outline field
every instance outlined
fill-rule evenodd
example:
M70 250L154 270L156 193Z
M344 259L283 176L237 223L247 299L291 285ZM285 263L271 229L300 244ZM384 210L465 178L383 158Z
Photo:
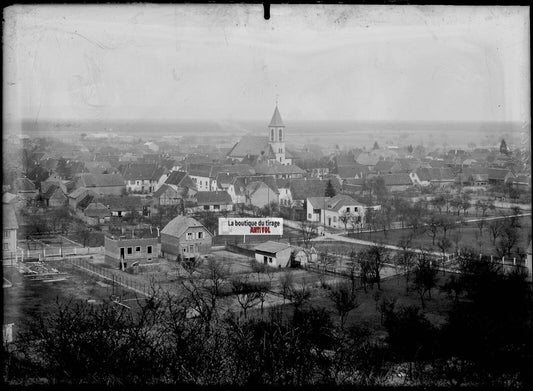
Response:
M469 247L487 254L496 254L496 251L487 228L483 228L482 235L479 235L479 229L476 222L472 222L465 225L457 227L447 233L447 237L451 240L452 244L450 251L454 251L457 247ZM359 239L397 245L402 238L412 234L412 229L398 229L394 230L373 232L358 233L350 236ZM429 232L418 234L413 238L411 247L416 248L432 249L435 251L439 251L436 243L443 234L440 230L436 237L435 244L433 246L431 234ZM521 217L520 239L517 246L522 249L524 254L531 238L531 216Z

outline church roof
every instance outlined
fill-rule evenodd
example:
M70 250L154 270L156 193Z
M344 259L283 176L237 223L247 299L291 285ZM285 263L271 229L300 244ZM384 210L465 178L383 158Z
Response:
M282 120L277 106L276 107L272 117L269 127L284 127L284 125Z
M270 147L267 137L255 136L246 135L236 144L228 154L229 157L244 157L248 155L255 156L260 156L266 154L270 152Z

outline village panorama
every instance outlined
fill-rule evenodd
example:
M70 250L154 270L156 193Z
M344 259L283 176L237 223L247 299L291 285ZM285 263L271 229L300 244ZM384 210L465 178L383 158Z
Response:
M283 104L290 98L272 93L264 119L250 122L183 121L121 122L112 120L24 121L3 133L3 381L12 385L58 384L63 385L152 386L161 384L259 386L353 385L358 386L457 386L533 388L533 335L530 125L512 122L321 121L293 119Z

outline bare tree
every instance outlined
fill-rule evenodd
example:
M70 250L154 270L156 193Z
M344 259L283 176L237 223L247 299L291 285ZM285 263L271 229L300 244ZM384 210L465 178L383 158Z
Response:
M304 220L299 223L300 229L302 233L302 239L306 248L309 246L310 241L318 235L318 226L316 222L310 222L306 220Z
M496 245L496 242L497 238L501 236L502 230L502 226L500 222L496 220L493 220L489 223L488 227L489 233L491 237L492 243L494 245Z
M370 246L366 252L368 258L370 270L372 274L373 279L372 283L376 282L379 290L381 290L381 277L380 272L384 265L389 259L389 251L384 245L380 244L377 244Z
M261 295L257 286L257 284L250 282L248 277L242 277L240 278L234 278L232 281L232 288L233 292L236 296L237 300L243 311L244 318L247 319L247 311L260 303Z
M281 275L279 279L281 290L281 291L283 298L283 302L285 305L286 300L290 297L292 290L294 286L294 277L292 272L290 271L286 271Z
M414 272L414 279L413 283L417 292L418 291L421 302L422 308L425 308L425 297L427 293L429 299L431 299L431 290L436 286L437 282L437 277L438 269L434 267L434 265L429 256L427 252L423 251L419 256L417 262Z
M439 249L440 249L442 254L442 258L443 274L445 274L444 264L445 262L446 256L446 252L448 251L452 244L450 240L445 237L443 237L438 240L437 245Z
M432 240L432 244L435 245L435 241L440 225L441 216L439 216L432 214L426 219L426 232L431 236Z
M355 292L348 283L342 282L337 284L333 286L328 295L330 299L333 303L338 314L340 318L341 331L343 329L349 312L358 307L358 305L356 296Z

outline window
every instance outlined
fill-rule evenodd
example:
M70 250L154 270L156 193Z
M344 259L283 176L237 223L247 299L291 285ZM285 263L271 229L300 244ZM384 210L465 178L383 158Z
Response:
M282 136L282 129L279 129L279 138L278 136L280 142L281 140L282 142L283 137Z
M147 253L150 254L152 253L152 246L147 246Z
M135 250L136 252L140 252L141 251L141 247L140 246L136 246Z
M4 230L3 233L3 237L5 238L9 238L10 234L9 230Z
M214 209L217 210L221 209L220 208L220 205L214 205Z
M127 254L132 254L133 248L132 247L128 247L127 250Z
M350 207L347 207L346 210L347 213L351 212L350 211Z
M316 214L320 214L320 209L313 209L313 213Z
M203 237L203 232L198 232L198 239L202 239Z
M3 249L4 251L8 251L9 249L9 243L3 243Z
M209 210L209 205L204 205L203 208L205 210Z
M358 211L358 207L354 207L354 212L357 212Z
M335 216L333 216L333 221L336 222L337 221L337 217Z
M308 218L311 219L312 218L312 214L308 214Z
M266 256L264 256L264 260L263 258L265 265L267 262L268 257Z
M193 240L193 233L187 233L187 240Z
M183 249L183 253L186 253L187 249L185 246Z
M271 141L274 141L274 129L271 129Z
M272 263L273 261L271 257L269 257L269 263Z
M140 181L137 181L136 184L139 185L140 185Z

